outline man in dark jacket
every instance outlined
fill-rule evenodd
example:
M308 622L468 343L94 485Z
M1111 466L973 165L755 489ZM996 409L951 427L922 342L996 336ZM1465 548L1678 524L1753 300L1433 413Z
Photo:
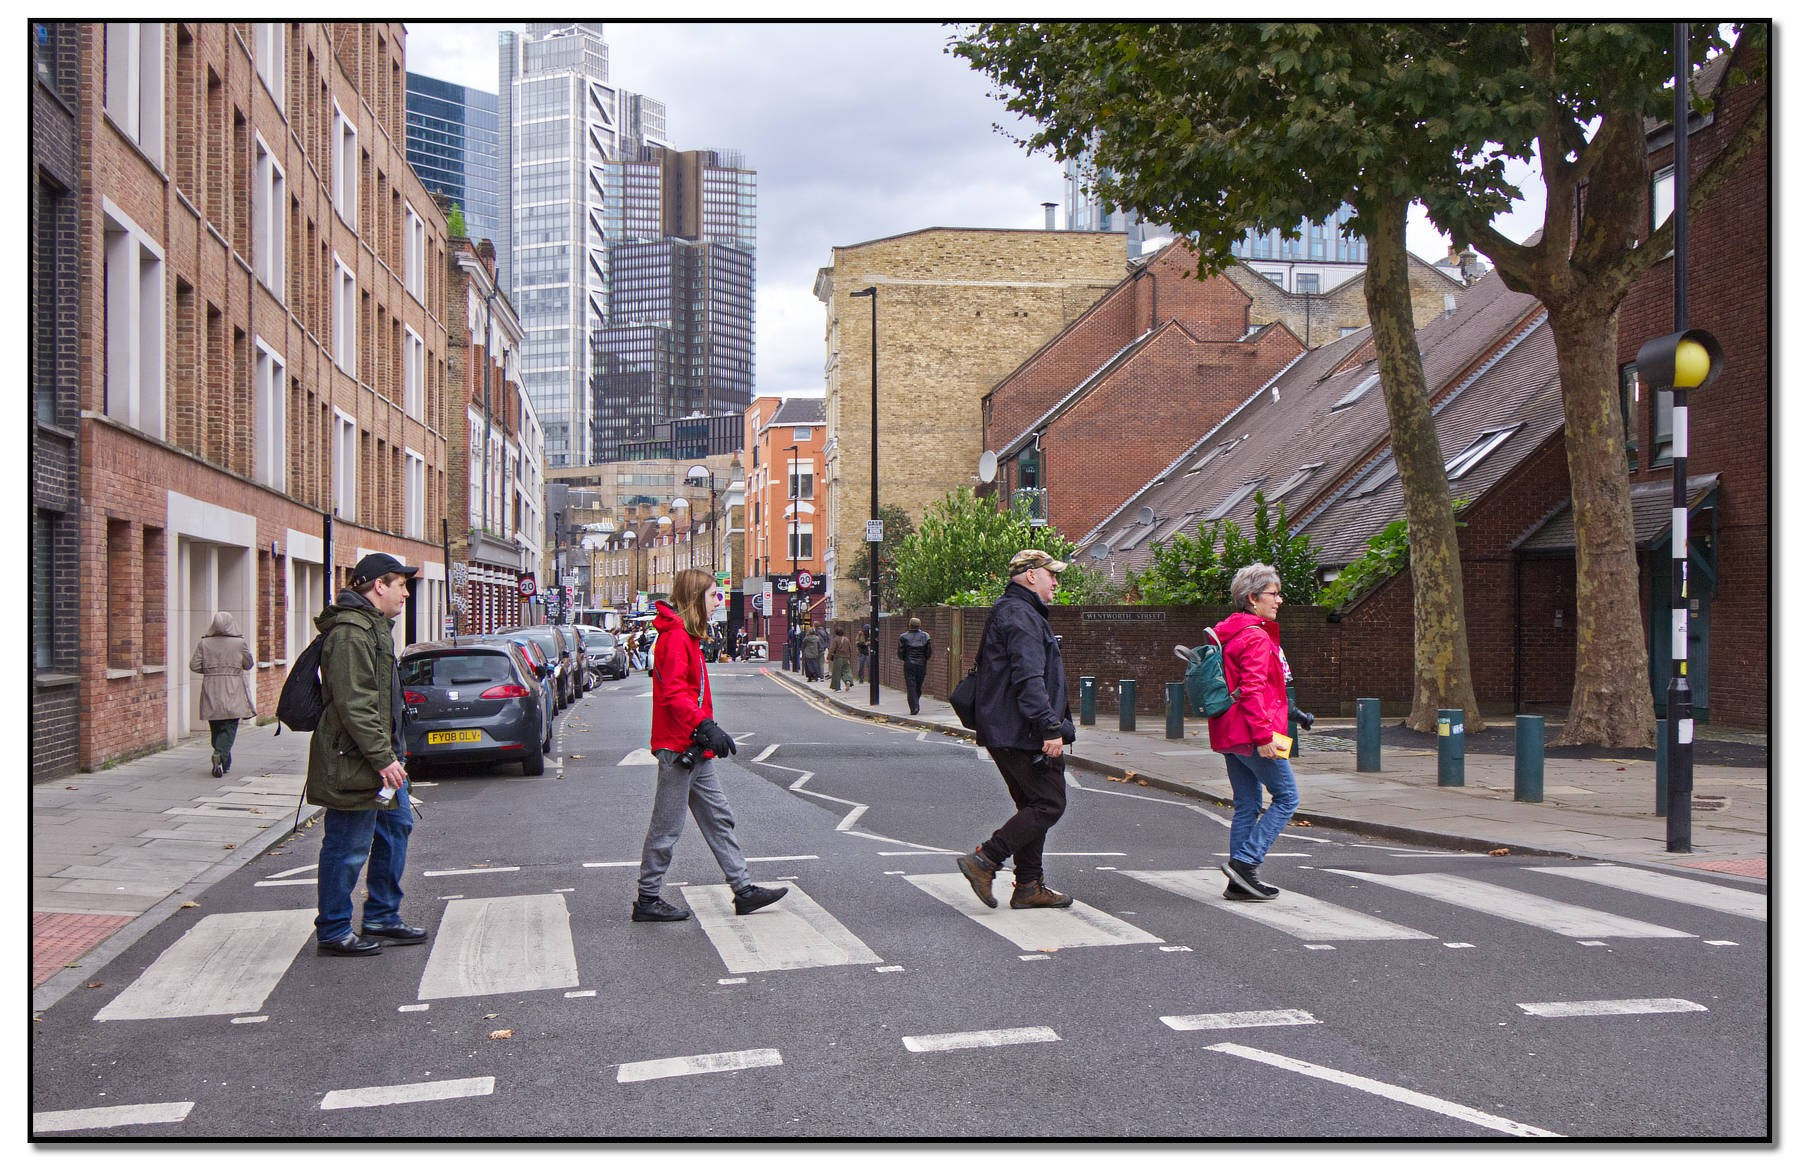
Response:
M428 932L400 921L401 881L413 819L404 768L403 709L391 624L406 603L408 579L419 571L382 552L364 556L351 573L350 584L314 622L325 637L319 670L324 706L310 745L306 787L307 800L326 809L318 870L316 934L319 955L378 955L384 943L415 944L424 942ZM367 863L367 894L360 937L351 927L354 887Z
M1047 832L1061 816L1066 802L1063 751L1075 738L1058 641L1049 626L1048 604L1066 564L1037 549L1017 553L1009 564L1010 582L988 619L977 658L976 738L999 768L1018 811L991 836L956 862L978 898L989 907L998 906L991 890L995 874L1009 856L1014 860L1013 908L1071 907L1072 896L1049 888L1043 881L1043 849Z
M908 631L900 636L898 644L898 654L902 661L910 714L917 715L920 711L920 696L928 662L932 654L932 645L930 635L922 629L921 621L917 618L910 618Z

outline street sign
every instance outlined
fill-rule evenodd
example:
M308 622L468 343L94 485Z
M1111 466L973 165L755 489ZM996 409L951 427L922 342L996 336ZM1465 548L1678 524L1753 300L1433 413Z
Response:
M454 635L455 630L455 620L454 616L446 615L443 620L443 631L446 636Z
M765 599L764 594L758 593L751 598L751 602L755 612L762 613L766 612Z
M878 543L883 541L883 521L878 519L872 519L865 522L865 541L871 543Z
M796 577L796 587L801 591L810 591L813 586L814 579L811 573L805 570L801 570Z
M533 596L536 592L536 585L535 578L530 575L521 575L517 583L520 595L526 597Z

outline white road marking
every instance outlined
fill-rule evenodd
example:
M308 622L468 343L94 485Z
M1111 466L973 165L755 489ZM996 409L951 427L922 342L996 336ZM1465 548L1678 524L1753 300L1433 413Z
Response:
M1167 952L1192 952L1192 947L1184 945L1170 945L1159 948L1160 951Z
M741 985L748 982L746 977L735 977L733 978L722 978L717 981L720 986Z
M578 987L579 981L566 901L561 895L544 894L456 901L446 908L419 986L418 1000Z
M1521 1003L1516 1005L1529 1014L1549 1018L1584 1016L1654 1014L1708 1011L1705 1007L1697 1003L1679 998L1648 998L1640 999Z
M230 1022L234 1024L251 1024L267 1022L269 1018L267 1015L258 1015L256 1016L247 1016L233 1017Z
M744 860L748 863L817 860L820 856L813 854L805 855L783 856L768 856L748 857Z
M1697 906L1760 921L1767 921L1767 895L1651 871L1643 868L1612 865L1576 867L1531 867L1532 871L1585 881L1670 901Z
M283 871L269 874L266 879L285 879L303 873L316 871L316 865L310 864L306 864Z
M779 1066L783 1063L780 1051L772 1049L758 1049L747 1051L668 1058L627 1063L619 1066L616 1078L620 1084L673 1077L742 1070L752 1068Z
M1336 950L1335 946L1331 944L1317 944L1309 943L1302 946L1308 950Z
M95 1020L153 1019L203 1015L255 1014L301 950L314 938L315 909L308 909L217 914L204 917L96 1015Z
M951 1033L903 1037L902 1042L908 1050L915 1053L943 1051L1061 1041L1059 1035L1052 1028L1039 1026L958 1033Z
M569 991L564 993L564 998L593 998L597 996L597 991L593 989L581 990Z
M752 761L756 763L763 763L779 749L780 744L771 744L755 757Z
M658 765L658 760L650 750L646 748L635 749L618 763L619 766L645 765ZM651 696L649 693L641 696Z
M1161 938L1077 900L1070 908L1009 909L1004 900L1013 887L1011 872L1001 871L994 877L993 892L1003 902L998 910L988 908L975 897L961 872L905 876L907 881L1025 951L1166 942Z
M427 1003L420 1003L418 1004L408 1004L398 1006L397 1011L403 1012L428 1011L431 1005Z
M1719 946L1723 947L1730 946L1739 946L1736 942L1727 940L1706 940L1706 944L1713 946Z
M1126 870L1118 873L1306 940L1393 940L1434 939L1430 934L1299 893L1286 887L1275 900L1252 902L1224 899L1221 894L1224 875L1216 870L1172 871L1148 871Z
M195 1106L193 1101L147 1104L133 1104L42 1112L33 1114L32 1129L36 1133L79 1131L132 1125L172 1123L184 1120Z
M1442 946L1452 949L1466 949L1475 947L1475 944L1466 942L1446 942Z
M836 826L836 831L847 831L868 809L868 805L858 805L845 816Z
M1161 1017L1160 1021L1172 1029L1179 1031L1215 1030L1263 1027L1311 1025L1322 1023L1308 1011L1297 1009L1228 1012Z
M1390 875L1330 868L1331 873L1377 883L1575 938L1694 938L1689 933L1565 903L1497 885L1442 873Z
M257 887L273 887L307 885L316 885L318 881L316 877L307 879L259 880L253 884Z
M318 1106L322 1109L361 1108L492 1095L495 1079L492 1075L452 1080L329 1091Z
M442 877L494 873L513 872L521 870L520 866L504 866L500 867L485 867L426 871L422 873L426 877Z
M730 972L736 974L854 964L882 963L882 959L796 885L782 900L749 916L736 916L731 889L727 885L685 886L683 896Z
M1270 1052L1232 1043L1208 1045L1207 1050L1241 1057L1359 1090L1407 1105L1448 1116L1513 1136L1526 1137L1558 1137L1562 1135L1384 1082Z
M1609 946L1606 942L1601 940L1582 940L1577 942L1580 946L1599 947Z
M1043 960L1047 960L1051 958L1048 954L1038 953L1020 955L1018 958L1023 962Z
M581 865L585 868L603 868L636 867L641 866L641 860L623 860L621 861L597 862L585 862Z
M904 972L905 968L901 965L883 965L873 968L878 973Z

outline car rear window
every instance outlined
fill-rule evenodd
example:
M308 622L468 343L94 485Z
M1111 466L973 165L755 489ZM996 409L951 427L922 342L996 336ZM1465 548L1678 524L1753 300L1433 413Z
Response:
M597 646L602 647L610 647L615 646L616 642L614 636L610 633L602 631L598 631L588 635L591 642Z
M479 683L491 683L512 680L514 675L511 661L503 655L492 653L443 653L405 659L400 664L400 678L403 685L416 686L424 685L445 687Z

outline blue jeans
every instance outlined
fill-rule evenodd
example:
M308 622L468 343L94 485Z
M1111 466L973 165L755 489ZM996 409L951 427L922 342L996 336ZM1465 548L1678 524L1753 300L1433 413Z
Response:
M1227 772L1233 790L1234 808L1230 839L1230 858L1252 865L1260 864L1272 843L1289 822L1298 805L1297 786L1288 760L1265 758L1255 754L1247 755L1224 754ZM1270 794L1270 803L1264 809L1262 792L1266 786Z
M351 933L355 886L366 862L367 897L363 910L363 927L392 926L400 922L399 909L403 896L400 883L405 867L408 839L414 823L407 782L399 791L396 805L389 809L357 810L326 809L318 872L316 934L320 941L335 941Z

